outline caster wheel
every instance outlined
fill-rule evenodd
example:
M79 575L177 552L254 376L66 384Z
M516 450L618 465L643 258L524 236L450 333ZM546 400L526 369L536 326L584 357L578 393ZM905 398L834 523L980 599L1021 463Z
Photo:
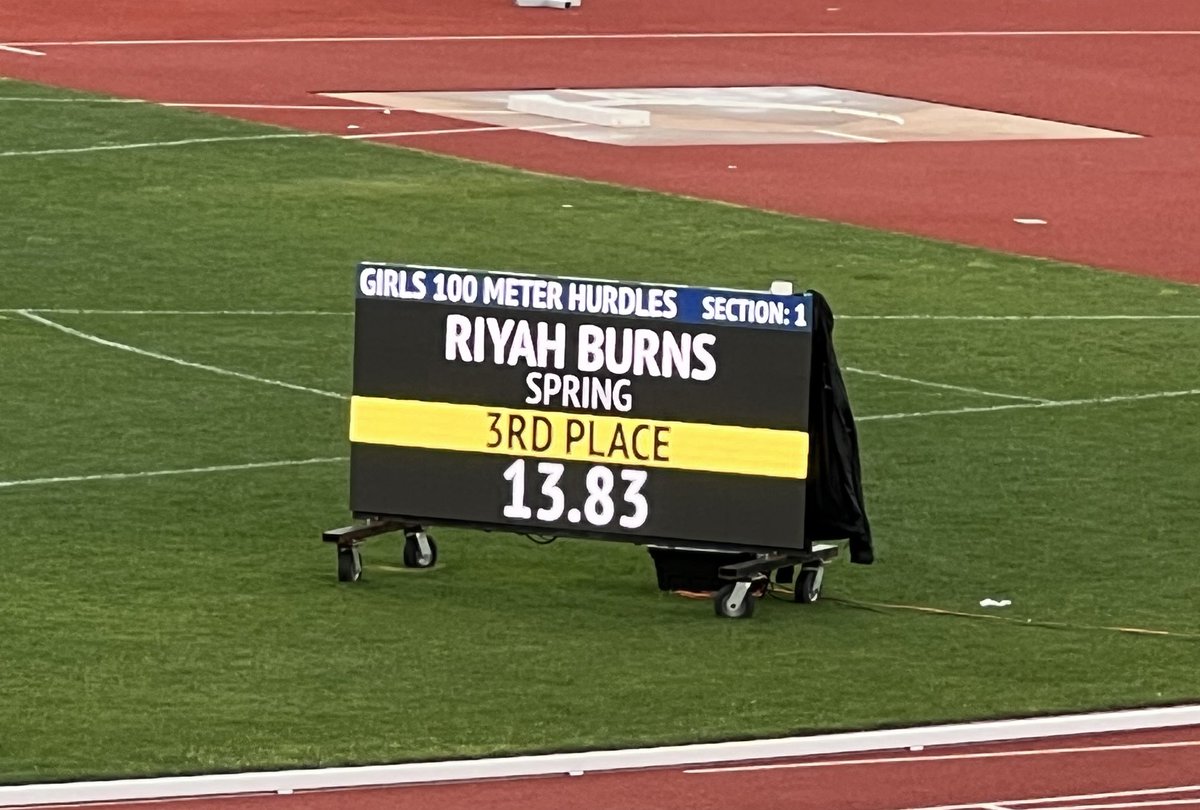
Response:
M361 555L357 547L353 546L339 546L337 550L338 578L339 582L355 582L361 579L362 572Z
M403 565L408 568L424 569L433 567L436 563L438 555L438 550L436 542L433 537L424 532L415 532L413 533L406 533L403 551Z
M800 603L812 603L817 601L820 596L824 572L824 566L808 566L801 568L795 584L794 601Z
M756 598L751 592L747 591L738 605L732 607L730 601L737 583L731 583L724 586L714 594L714 609L717 616L728 618L750 618L754 613Z

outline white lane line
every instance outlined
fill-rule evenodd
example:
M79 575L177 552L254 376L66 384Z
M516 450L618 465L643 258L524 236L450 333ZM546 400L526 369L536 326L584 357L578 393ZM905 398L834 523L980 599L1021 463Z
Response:
M705 774L840 767L901 763L911 763L1013 758L1078 754L1133 751L1200 747L1200 739L1159 743L1148 743L1016 750L1008 751L865 758L855 759L731 766L691 769L683 770L687 774ZM978 807L977 803L963 807Z
M0 481L0 489L51 484L134 479L191 474L249 470L322 464L347 461L349 457L316 457L305 459L275 461L162 470L144 471L129 473L111 473L26 479Z
M877 371L861 369L854 367L846 366L845 370L852 373L933 388L949 390L991 397L1017 400L1025 402L1044 403L1048 404L1054 401L1048 399L994 392L976 388L928 381Z
M1142 321L1165 320L1200 320L1200 314L1120 314L1098 315L935 315L913 314L869 315L847 314L836 316L838 320L891 321L1062 321Z
M968 414L1011 410L1052 408L1076 406L1119 403L1194 396L1200 395L1200 388L1187 390L1155 392L1142 394L1122 395L1085 399L1057 400L1043 402L1017 403L1000 405L926 411L869 415L856 417L857 422L906 419L933 416Z
M1029 810L1034 807L1062 802L1073 802L1090 801L1117 798L1150 797L1158 795L1167 795L1200 791L1200 785L1183 785L1166 787L1108 792L1022 799L1002 800L996 804L1009 806L1018 805L1030 806L1020 810ZM924 808L910 808L907 810L973 810L983 805L976 803L922 807ZM1060 810L1059 807L1047 810Z
M23 55L41 57L46 55L44 52L18 47L11 45L0 45L0 51L5 51Z
M888 143L888 141L883 139L832 130L816 129L812 131L818 134L860 142L877 143Z
M1126 810L1132 808L1151 808L1200 805L1200 797L1195 798L1168 800L1148 800L1137 802L1113 803L1106 803L1054 806L1053 810Z
M318 389L190 361L164 354L142 349L107 339L69 327L28 311L20 311L17 313L29 319L69 335L100 345L167 362L184 367L207 371L216 374L341 400L350 399L347 395Z
M230 795L429 783L568 774L572 771L608 772L650 768L674 768L724 762L761 760L906 749L914 745L945 746L1139 730L1155 730L1200 724L1200 705L968 723L866 732L843 732L803 737L542 755L514 756L377 766L317 768L179 777L164 777L0 786L0 807L71 804Z
M89 146L83 147L20 151L8 151L0 152L0 158L76 154L110 151L118 151L203 144L302 138L325 137L324 133L278 133L250 136L230 136L206 138L198 138L169 141Z
M779 39L848 39L999 37L1060 37L1199 36L1200 30L1017 30L901 31L858 32L711 32L645 33L537 34L492 35L422 35L311 37L101 40L19 42L12 45L36 47L101 46L135 46L342 43L463 42L493 41L498 42L605 40Z

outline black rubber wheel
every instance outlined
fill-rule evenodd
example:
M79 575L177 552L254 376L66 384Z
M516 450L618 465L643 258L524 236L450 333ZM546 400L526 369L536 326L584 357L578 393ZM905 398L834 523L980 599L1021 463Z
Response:
M342 582L355 582L361 579L362 569L360 552L355 546L337 546L338 580Z
M801 569L795 583L794 601L800 603L813 603L819 599L823 580L823 566L806 566Z
M408 568L424 569L433 567L437 563L438 549L435 539L429 534L425 535L429 549L429 554L422 556L417 534L406 534L403 552L403 565Z
M746 593L737 609L731 611L728 604L728 600L734 589L736 583L731 583L724 586L714 594L714 611L717 616L728 618L749 618L753 615L757 598L750 592Z

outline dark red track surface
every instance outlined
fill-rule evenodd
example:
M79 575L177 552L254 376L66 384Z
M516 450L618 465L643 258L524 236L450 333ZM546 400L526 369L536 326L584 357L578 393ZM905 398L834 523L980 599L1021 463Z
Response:
M780 763L799 767L719 773L689 773L682 769L646 770L459 783L193 800L175 806L192 810L330 810L351 806L359 810L395 810L407 808L531 810L546 808L585 808L589 810L728 810L734 808L810 810L892 810L959 805L972 808L998 804L1018 810L1030 799L1047 810L1081 804L1117 802L1150 808L1155 800L1193 799L1192 806L1200 806L1200 726L1180 729L1060 738L1056 740L848 755ZM1151 795L1066 800L1062 797L1158 789L1189 788ZM1060 749L1158 744L1185 741L1195 743L1186 747L1132 748L1069 752ZM961 758L985 752L1010 752L1009 756ZM116 807L146 808L144 803ZM1030 754L1038 749L1054 753Z
M645 39L267 44L48 46L40 59L0 51L0 74L162 101L312 104L314 91L517 88L556 86L825 84L1131 131L1148 136L1143 140L745 147L631 148L597 145L520 132L424 136L400 141L406 145L558 173L600 179L1198 282L1200 270L1200 36L954 36L810 39ZM419 0L303 0L192 0L186 6L125 0L90 5L72 0L8 0L0 14L0 40L17 43L118 39L695 32L1200 30L1200 4L1192 0L1025 0L900 2L896 0L592 0L579 10L516 9L505 0L466 0L442 5ZM461 127L461 123L428 116L269 111L238 111L241 116L340 134L353 122L364 132ZM1013 217L1046 218L1046 227L1018 226Z

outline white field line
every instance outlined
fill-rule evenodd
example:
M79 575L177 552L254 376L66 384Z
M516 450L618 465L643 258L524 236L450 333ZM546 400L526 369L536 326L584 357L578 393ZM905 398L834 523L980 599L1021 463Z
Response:
M1048 404L1054 402L1048 399L993 392L976 388L928 381L877 371L861 369L847 366L846 371L863 375L921 386L955 391L990 397L1018 400L1025 402L1044 403Z
M1020 810L1030 810L1034 807L1065 802L1093 801L1114 798L1150 797L1200 791L1200 785L1183 785L1166 787L1108 792L1022 799L1003 800L995 803L1004 806L1008 806L1013 810L1015 805L1028 805ZM920 808L911 808L908 810L972 810L984 805L975 803L967 804L946 805ZM1059 807L1047 810L1060 810Z
M82 147L19 151L8 151L0 152L0 158L77 154L110 151L118 151L217 143L254 141L322 137L328 137L321 133L276 133L250 136L230 136L206 138L198 138L168 141L104 145Z
M104 104L145 104L154 103L142 99L120 98L57 98L35 97L0 97L0 102L17 103L23 102L32 103L81 103Z
M107 340L58 323L36 314L115 315L190 315L209 316L272 315L276 316L303 315L350 316L350 312L225 310L197 311L173 310L98 310L76 309L2 309L0 313L16 314L92 342L153 358L215 373L340 399L349 399L346 395L297 385L189 361ZM932 416L955 415L1011 410L1049 408L1130 402L1200 395L1200 389L1169 391L1068 400L1042 400L918 380L848 367L850 371L921 385L958 390L987 396L1010 397L1030 400L1000 405L857 416L858 422L899 420Z
M111 473L12 480L0 481L0 489L51 484L134 479L192 474L263 469L331 463L347 461L348 457L316 457L308 459L287 460L164 470L144 471L129 473Z
M46 56L44 52L18 47L11 45L0 45L0 51L5 51L22 55L39 57Z
M1029 749L1006 751L952 754L885 757L789 763L732 766L685 770L684 773L692 775L763 771L875 765L901 763L915 763L991 759L997 759L1113 752L1186 748L1200 747L1200 740L1147 743L1119 745ZM1010 804L1005 800L999 804Z
M100 345L167 362L184 367L207 371L215 374L341 400L350 399L346 395L222 368L214 366L190 361L164 354L142 349L77 330L28 311L21 311L17 313L31 320L72 336Z
M1170 398L1187 397L1200 395L1200 389L1187 389L1189 390L1169 391L1069 400L1057 400L1042 402L1022 402L999 405L898 413L869 415L856 417L857 422L907 419L934 416L980 413L1011 410L1053 408L1076 406L1133 402Z
M936 315L914 314L872 315L858 315L849 314L836 316L838 320L891 321L995 321L999 322L1008 321L1143 321L1166 320L1200 320L1200 314L1121 314L1099 315Z
M915 746L956 745L1200 725L1200 705L936 726L878 731L839 733L805 737L531 756L520 756L379 766L323 768L281 771L10 786L0 786L0 807L105 802L345 788L535 776L652 768L696 766L726 762L790 758L905 749ZM980 807L976 804L960 806L957 810Z
M132 104L155 105L173 108L280 110L297 111L392 112L411 112L432 115L479 114L479 109L435 109L394 107L369 104L316 105L302 104L234 103L184 102L158 102L141 99L123 98L58 98L36 97L0 97L0 103L94 104ZM487 115L518 115L522 114L509 110L487 110Z
M875 143L888 143L888 141L878 138L831 130L817 129L812 132L828 136L860 142Z
M910 321L1066 321L1200 321L1200 314L1114 314L1092 315L934 315L918 314L862 315L847 314L837 316L837 320L857 320L874 321L887 320ZM304 315L331 315L352 316L353 312L282 310L132 310L72 309L25 307L18 309L0 309L0 313L14 314L23 311L52 314L107 315L248 316ZM363 136L347 136L353 138Z
M353 316L354 312L344 311L301 310L118 310L96 309L42 308L27 307L18 309L0 309L0 313L15 314L37 313L41 314L119 316L270 316L331 316L348 317Z
M1015 30L901 31L860 32L720 32L547 34L483 35L424 35L251 38L162 39L47 41L10 43L8 47L143 46L269 44L472 42L489 41L502 42L604 40L810 39L962 38L967 37L1063 37L1200 36L1200 30Z
M276 139L331 137L350 140L394 138L466 133L549 130L583 126L585 124L572 123L568 124L537 125L518 127L486 126L427 130L417 130L382 133L370 133L334 136L323 133L285 133L250 136L236 136L188 139L182 140L40 150L0 152L0 158L57 155L129 150L162 147L169 147L226 142L257 141Z

